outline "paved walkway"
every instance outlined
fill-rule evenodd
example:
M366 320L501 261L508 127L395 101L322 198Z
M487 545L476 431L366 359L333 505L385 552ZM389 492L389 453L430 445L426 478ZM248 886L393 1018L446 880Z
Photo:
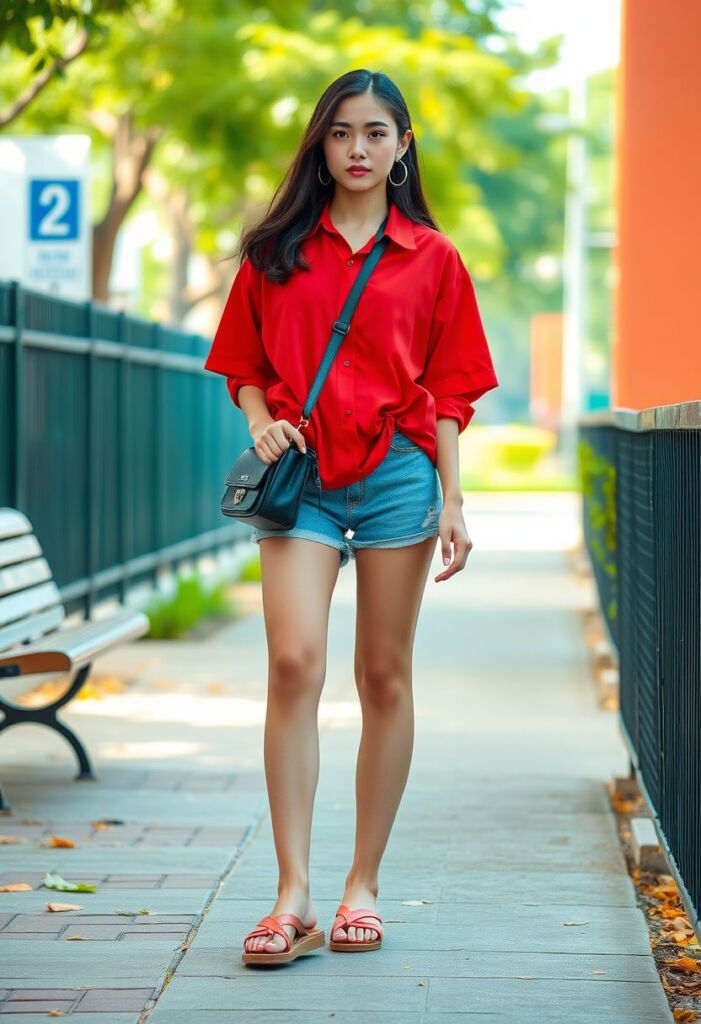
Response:
M274 903L276 882L273 845L261 766L266 666L262 615L255 613L202 644L134 644L97 661L97 672L122 672L136 679L123 695L75 704L63 714L87 741L102 781L74 784L72 761L61 741L35 726L11 730L0 745L0 777L17 816L0 819L0 831L25 837L25 844L0 846L0 884L23 879L37 886L46 870L99 885L96 894L36 891L0 894L0 1014L22 1009L22 1022L46 1020L48 1010L80 1011L80 1023L133 1024L144 1007L152 1024L251 1022L445 1024L463 1019L495 1024L565 1019L576 1024L660 1024L672 1020L650 953L645 922L623 863L603 782L628 769L615 715L597 709L576 609L589 601L589 584L573 576L564 550L577 534L578 504L573 496L468 496L464 508L474 547L466 571L444 585L429 580L417 632L414 666L416 737L410 777L381 870L378 906L387 926L383 950L344 957L323 949L277 970L247 969L240 960L242 937ZM355 757L361 727L352 674L354 570L352 562L340 575L332 606L327 684L321 706L322 762L315 816L311 873L313 896L327 937L352 852ZM39 844L52 833L77 840L77 849L44 848ZM77 913L49 914L50 899L81 904ZM125 822L101 832L88 827L98 817ZM151 915L121 916L145 906Z

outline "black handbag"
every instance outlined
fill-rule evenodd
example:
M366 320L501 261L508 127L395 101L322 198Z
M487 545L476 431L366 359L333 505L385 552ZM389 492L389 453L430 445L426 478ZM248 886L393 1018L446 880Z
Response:
M308 447L303 454L294 442L290 441L289 446L276 461L267 464L258 455L254 446L246 448L237 459L226 477L226 490L221 502L221 512L226 516L242 520L253 527L268 530L286 530L292 528L296 522L304 490L311 473L319 489L320 483L316 450ZM389 241L384 232L387 216L378 228L372 248L352 286L338 318L334 323L326 350L304 405L297 430L308 425L310 416L332 363L350 327L350 321L370 274L377 264Z

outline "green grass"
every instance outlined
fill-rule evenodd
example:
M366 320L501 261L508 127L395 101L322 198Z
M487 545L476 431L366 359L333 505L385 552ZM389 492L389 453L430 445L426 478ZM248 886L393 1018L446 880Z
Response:
M526 491L539 492L579 490L579 480L575 466L570 472L555 456L557 436L551 431L521 423L506 423L497 425L471 426L460 438L461 487L465 491Z
M225 594L229 583L221 582L209 590L204 587L198 575L178 576L176 591L169 597L153 597L144 610L150 621L150 629L145 639L176 639L204 618L234 619L236 615L235 606Z
M466 472L461 473L460 481L462 490L466 492L477 491L519 491L540 492L555 491L559 492L579 489L579 483L575 475L546 476L531 472L496 472L477 474Z
M244 565L241 571L240 576L241 581L250 582L261 582L261 569L259 552L255 551Z

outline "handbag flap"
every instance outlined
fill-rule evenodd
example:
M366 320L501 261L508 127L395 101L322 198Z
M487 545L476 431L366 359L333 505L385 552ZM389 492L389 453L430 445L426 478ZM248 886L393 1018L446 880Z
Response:
M249 447L243 451L229 471L226 480L226 486L244 486L249 488L258 486L266 470L270 468L271 464L265 463L257 454L254 447Z

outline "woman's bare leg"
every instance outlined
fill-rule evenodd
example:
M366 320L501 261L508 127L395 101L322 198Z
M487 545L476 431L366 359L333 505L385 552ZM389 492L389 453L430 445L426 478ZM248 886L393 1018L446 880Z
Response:
M339 551L329 545L297 537L265 537L260 540L262 591L268 650L268 690L264 740L264 762L275 847L279 868L278 899L270 914L294 913L309 927L314 927L318 921L310 898L308 873L313 806L319 770L318 705L325 678L329 607L340 566ZM281 935L249 938L243 946L247 951L274 952L285 948ZM291 939L296 935L292 926L283 925Z
M356 772L356 825L355 850L342 901L352 907L376 908L380 863L408 777L413 748L414 714L412 683L412 659L414 636L426 580L436 546L436 536L416 544L394 549L357 549L356 554L357 590L357 614L355 676L361 703L363 723ZM348 941L375 940L379 934L371 928L349 927ZM332 940L346 940L346 929L339 927L332 930Z

